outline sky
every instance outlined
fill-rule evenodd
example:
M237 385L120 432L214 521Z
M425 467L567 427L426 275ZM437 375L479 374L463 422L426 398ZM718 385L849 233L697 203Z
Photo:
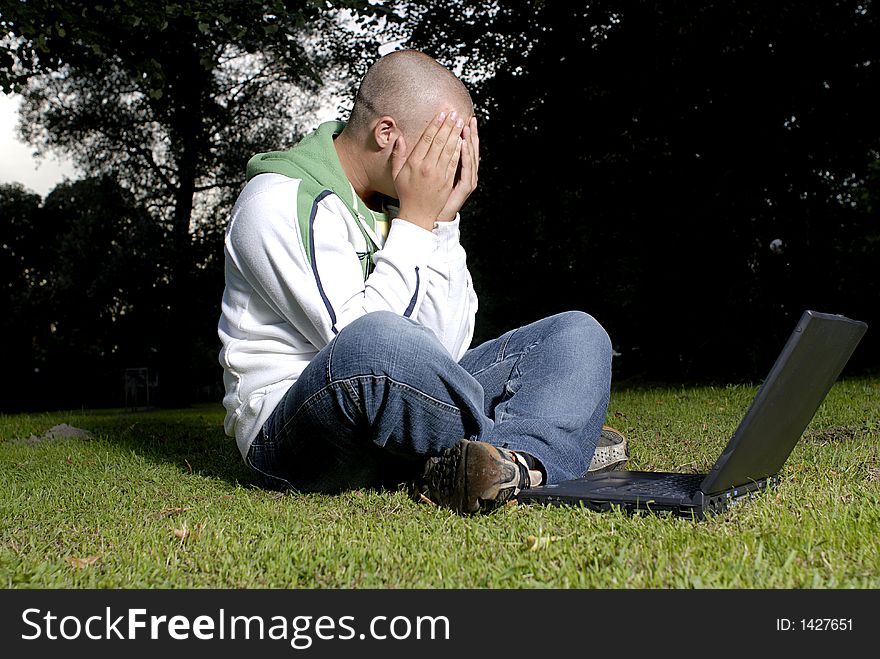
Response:
M18 182L43 197L65 178L78 178L75 168L69 161L53 157L37 158L33 155L35 148L20 141L17 135L18 112L21 101L19 96L0 93L0 183Z

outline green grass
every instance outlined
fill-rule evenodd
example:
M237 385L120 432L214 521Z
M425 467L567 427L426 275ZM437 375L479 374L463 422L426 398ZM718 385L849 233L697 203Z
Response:
M480 588L878 588L880 577L880 379L854 379L837 384L784 467L780 485L704 523L661 515L595 513L577 508L507 507L490 515L466 518L410 499L404 492L353 491L339 496L280 494L253 487L233 442L222 435L222 409L214 406L171 412L89 411L0 417L0 586L8 588L279 587ZM679 388L639 388L613 391L608 421L630 437L633 469L707 470L735 428L756 390L750 386ZM27 442L60 422L91 430L95 438Z

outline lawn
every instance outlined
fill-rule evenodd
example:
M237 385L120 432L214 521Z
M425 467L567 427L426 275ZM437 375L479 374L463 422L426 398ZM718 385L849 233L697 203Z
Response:
M222 435L222 408L213 405L175 411L100 410L0 417L0 585L7 588L204 588L274 587L364 588L879 588L880 579L880 379L852 379L837 383L784 467L779 486L702 523L666 515L596 513L577 508L506 507L490 515L466 518L411 499L403 492L354 491L338 496L282 494L254 488L232 441ZM613 390L608 421L630 437L633 469L707 471L735 428L757 389L751 385L720 387L640 387ZM63 423L92 432L91 438L43 438L48 429Z

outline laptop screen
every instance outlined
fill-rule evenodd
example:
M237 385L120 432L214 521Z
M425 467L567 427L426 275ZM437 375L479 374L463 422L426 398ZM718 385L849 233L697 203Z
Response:
M706 494L716 493L775 475L781 468L849 359L867 328L865 323L841 316L805 311L732 438L699 488Z

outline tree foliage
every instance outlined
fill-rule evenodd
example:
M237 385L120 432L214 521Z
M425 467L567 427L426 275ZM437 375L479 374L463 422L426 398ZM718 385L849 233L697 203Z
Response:
M26 387L34 370L32 330L41 324L41 305L35 290L42 278L44 254L39 238L39 223L37 217L41 201L39 196L29 192L19 185L0 185L0 301L5 311L0 317L0 336L4 337L0 345L0 355L6 375L1 381L5 384L0 390L0 396L8 401L9 409L15 409L20 402L20 387Z
M803 309L812 308L880 322L876 267L880 259L880 20L873 0L682 2L598 0L585 4L527 0L417 0L405 3L198 0L156 3L33 1L2 4L0 24L10 35L0 61L0 86L27 94L25 132L31 140L71 153L91 179L61 187L44 201L17 187L1 187L3 301L14 311L3 321L5 365L29 381L52 369L112 381L123 366L175 364L187 373L178 382L217 378L215 327L222 282L222 223L240 186L246 159L254 152L293 143L307 111L337 71L343 89L351 90L375 55L375 43L403 37L463 74L475 97L481 121L481 184L465 209L462 230L480 299L477 341L556 311L577 307L593 314L608 328L617 351L615 377L640 374L653 378L760 378ZM878 366L880 350L869 332L853 366Z
M15 36L13 64L0 69L0 88L18 90L26 95L24 133L32 141L69 153L89 176L111 173L136 195L169 210L177 231L188 231L193 194L217 187L235 192L242 181L242 161L256 148L290 142L297 122L294 112L305 114L316 101L323 70L340 63L342 53L350 53L353 24L347 30L336 13L312 2L192 0L172 3L121 1L104 3L39 1L13 4L3 11L1 24ZM332 6L376 14L366 0L348 0Z
M428 2L412 14L413 46L424 48L468 75L483 115L481 185L464 228L480 278L482 298L492 300L490 333L571 305L591 311L606 324L621 355L618 366L633 365L654 375L761 376L804 307L848 314L869 320L877 317L878 214L865 200L876 199L880 104L880 18L870 1L800 2L621 2L602 0L583 5L521 0L508 2Z
M88 177L111 176L163 224L169 286L159 312L169 333L160 347L166 373L189 367L194 351L193 336L201 336L205 323L191 315L190 302L196 294L193 272L199 233L212 233L194 220L222 220L243 183L245 161L256 151L278 148L295 141L298 122L320 102L321 74L339 67L372 42L366 31L353 36L355 27L385 12L364 0L321 3L304 0L188 0L177 2L100 2L34 0L5 4L0 25L9 32L7 57L0 61L0 88L20 90L25 96L22 130L28 141L70 154ZM167 384L164 391L172 402L183 402L185 392L171 393ZM165 383L185 382L185 378L171 376ZM195 218L194 206L202 206Z
M0 212L12 222L3 222L3 262L9 284L4 289L4 307L12 309L12 315L4 315L2 357L9 377L3 378L3 408L44 408L63 403L88 405L117 400L122 391L121 376L124 367L151 363L156 346L156 308L162 303L162 284L168 267L163 256L162 229L111 177L61 184L43 201L16 186L0 185Z

